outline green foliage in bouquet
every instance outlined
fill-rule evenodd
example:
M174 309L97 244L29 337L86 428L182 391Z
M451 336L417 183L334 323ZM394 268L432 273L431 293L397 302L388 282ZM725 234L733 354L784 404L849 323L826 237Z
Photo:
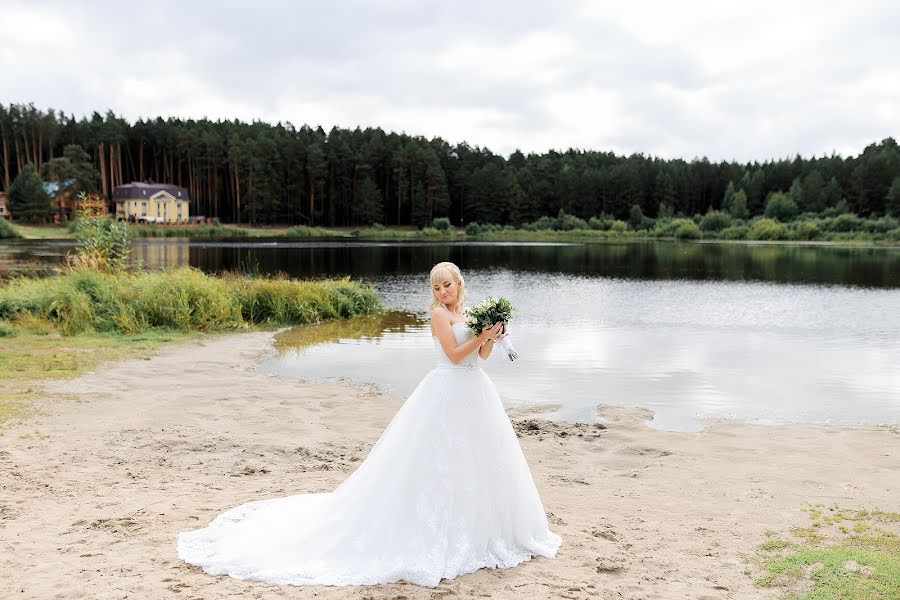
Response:
M513 312L517 310L508 299L502 297L498 298L489 297L467 311L467 324L476 334L480 334L483 328L492 326L499 322L508 321ZM511 361L519 357L508 336L498 341L499 347Z
M476 334L480 334L483 328L487 326L492 326L499 322L509 320L513 312L517 310L508 299L501 297L496 299L492 297L489 297L477 305L468 309L467 314L467 324Z

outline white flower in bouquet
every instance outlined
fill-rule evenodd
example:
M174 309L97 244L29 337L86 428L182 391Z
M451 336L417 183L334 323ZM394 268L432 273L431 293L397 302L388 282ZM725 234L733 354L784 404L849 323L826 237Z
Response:
M467 323L470 329L479 335L484 327L491 327L497 323L509 320L513 312L518 309L514 308L509 300L503 297L495 298L488 296L481 303L467 310ZM496 343L511 361L519 357L507 334ZM505 333L505 326L501 331Z

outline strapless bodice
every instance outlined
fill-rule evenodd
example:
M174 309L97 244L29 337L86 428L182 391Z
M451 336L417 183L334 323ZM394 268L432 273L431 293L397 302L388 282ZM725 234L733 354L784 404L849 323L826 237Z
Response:
M454 364L446 354L443 349L438 338L433 335L433 340L435 348L438 368L466 368L471 369L477 367L478 356L478 352L473 352L466 356L458 363ZM461 344L472 338L474 334L465 322L452 324L451 328L456 339L457 345Z

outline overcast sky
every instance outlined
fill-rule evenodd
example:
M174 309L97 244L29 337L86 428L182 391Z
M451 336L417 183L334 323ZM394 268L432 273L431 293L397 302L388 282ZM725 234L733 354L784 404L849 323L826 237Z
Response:
M731 2L628 2L520 0L515 2L410 0L242 2L189 0L138 2L0 0L0 103L33 103L81 116L110 109L127 118L164 116L275 121L350 128L371 126L489 148L506 156L516 148L528 153L573 147L676 158L751 161L800 155L857 154L869 143L900 136L900 2L867 0L803 2L756 0L733 7Z

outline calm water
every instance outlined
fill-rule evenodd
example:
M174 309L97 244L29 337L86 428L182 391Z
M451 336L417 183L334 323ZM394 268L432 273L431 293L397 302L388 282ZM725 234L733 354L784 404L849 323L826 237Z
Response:
M299 277L348 275L365 278L378 278L387 274L427 272L434 263L448 259L470 270L497 269L633 279L727 281L758 281L812 284L829 284L900 289L900 247L851 247L748 244L645 242L598 244L520 243L387 243L338 241L296 242L258 239L250 241L211 242L166 240L138 240L134 245L133 259L153 268L189 264L211 272L246 269L266 273L282 272ZM21 271L43 270L64 263L64 256L75 244L70 241L0 241L0 275Z
M702 417L728 417L760 422L798 421L900 424L900 249L657 243L587 245L577 244L432 244L316 242L193 243L153 240L137 245L136 257L151 267L191 264L210 271L244 269L304 276L350 275L372 282L393 312L383 317L292 330L278 340L280 355L260 366L261 370L300 378L372 382L395 394L407 395L434 363L434 350L425 316L428 299L427 272L439 260L453 260L464 269L472 303L489 294L508 296L520 309L509 327L521 359L511 363L495 354L485 365L507 405L537 404L546 406L549 417L571 420L595 420L597 404L641 406L655 411L651 426L673 430L697 430ZM3 246L0 269L40 269L60 261L68 247L47 242Z

